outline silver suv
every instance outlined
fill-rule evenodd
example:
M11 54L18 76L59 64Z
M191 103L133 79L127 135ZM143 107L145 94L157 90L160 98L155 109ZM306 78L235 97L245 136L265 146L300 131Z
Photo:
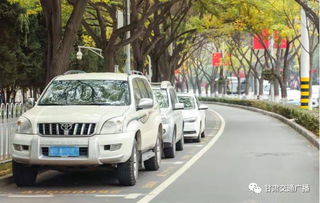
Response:
M183 150L184 141L183 132L183 118L181 110L185 109L184 108L184 104L178 102L176 92L174 88L169 81L164 81L160 83L152 83L152 88L159 104L161 109L161 113L163 126L163 137L164 147L163 151L166 158L174 158L176 150Z
M118 172L118 177L120 184L129 186L135 184L138 177L138 169L144 166L148 170L159 170L162 152L162 124L159 106L155 99L149 83L144 76L132 74L108 73L82 73L80 74L70 74L59 76L53 79L40 97L36 105L20 117L17 123L17 130L13 138L12 152L13 164L13 175L15 183L19 186L31 185L35 182L37 174L40 169L53 169L62 170L94 167L103 165L115 168Z

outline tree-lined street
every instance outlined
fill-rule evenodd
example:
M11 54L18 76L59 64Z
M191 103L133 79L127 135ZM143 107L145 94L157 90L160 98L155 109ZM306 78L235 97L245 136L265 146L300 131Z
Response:
M211 202L215 201L226 202L318 202L319 189L318 178L318 164L319 157L317 149L309 144L307 140L288 126L273 118L261 114L235 108L214 105L210 105L210 109L207 113L207 123L208 127L206 131L207 136L200 144L186 143L185 151L177 153L177 158L173 160L163 159L163 166L159 172L140 172L139 183L134 187L124 187L118 186L113 173L99 172L73 173L46 172L40 176L37 183L34 187L18 188L13 184L0 188L0 200L6 202L41 202L45 201L56 202L134 202L147 200L150 195L157 194L150 202ZM207 146L214 138L221 127L223 121L225 126L221 135L213 145L189 168L180 176L176 178L177 172ZM296 192L281 192L268 190L266 185L292 185L307 185L310 190L299 187ZM257 194L247 188L250 183L257 183L262 189L261 193ZM174 179L160 194L154 193L160 185L169 179ZM223 117L224 121L219 120L216 111Z
M255 202L314 203L319 202L319 137L320 69L319 0L98 0L1 0L0 5L0 202L136 202L183 203L188 202L251 203Z

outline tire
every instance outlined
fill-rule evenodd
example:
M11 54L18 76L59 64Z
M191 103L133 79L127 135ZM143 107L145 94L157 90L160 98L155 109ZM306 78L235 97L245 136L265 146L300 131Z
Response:
M170 147L164 148L164 152L163 150L165 158L173 158L175 157L176 149L176 142L175 144L176 138L176 129L174 129L172 139L172 146Z
M127 162L119 164L117 169L119 184L125 186L133 186L135 185L138 178L139 164L139 155L136 142L135 140L133 147L131 156Z
M34 166L29 166L12 161L12 167L13 177L14 181L18 187L28 186L32 186L35 183L38 172L37 168L33 167Z
M205 138L205 133L204 130L201 134L201 138Z
M182 151L184 148L184 136L183 133L181 139L177 142L176 147L177 151Z
M197 138L193 140L197 143L201 142L201 122L200 124L199 133Z
M159 169L161 161L162 151L162 144L161 142L162 132L158 132L158 135L156 144L153 150L155 152L155 156L145 161L144 162L145 169L151 171L155 171Z

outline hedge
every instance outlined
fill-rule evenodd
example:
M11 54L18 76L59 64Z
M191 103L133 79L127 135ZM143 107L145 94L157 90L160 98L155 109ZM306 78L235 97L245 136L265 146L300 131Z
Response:
M289 119L293 119L296 121L295 122L309 130L318 136L319 136L319 109L313 111L300 109L300 108L296 106L290 105L281 104L267 101L255 100L247 100L237 99L223 98L201 97L200 96L199 100L204 101L225 103L241 105L246 106L253 107L272 112L279 114Z

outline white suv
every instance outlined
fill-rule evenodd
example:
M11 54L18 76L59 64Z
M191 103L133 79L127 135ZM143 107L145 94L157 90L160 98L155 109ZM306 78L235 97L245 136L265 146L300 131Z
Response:
M108 73L83 73L79 74L70 74L59 76L53 79L39 99L35 107L23 114L17 122L17 130L13 138L13 148L12 152L14 181L19 186L31 185L35 182L38 171L44 168L61 170L94 167L102 165L109 166L117 170L120 184L130 186L135 184L138 176L138 171L143 165L148 170L157 170L160 165L162 150L162 124L159 106L155 100L149 83L144 76L132 74Z
M163 151L166 158L174 158L176 150L183 150L184 141L183 132L183 116L181 110L185 109L184 108L184 104L178 102L178 99L174 88L169 81L164 81L160 83L152 83L152 88L156 97L161 109L162 120L163 126L163 139L164 147Z

